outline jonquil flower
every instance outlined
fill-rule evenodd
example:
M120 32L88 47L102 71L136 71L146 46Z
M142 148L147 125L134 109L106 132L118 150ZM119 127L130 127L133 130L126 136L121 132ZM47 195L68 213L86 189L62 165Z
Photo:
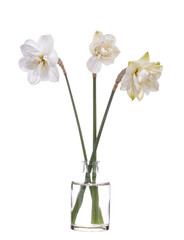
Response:
M121 81L121 90L126 90L129 96L133 101L136 96L139 100L142 100L144 93L147 95L152 91L158 91L159 89L159 84L157 80L158 80L161 75L163 67L159 62L155 63L149 61L149 54L148 52L142 57L136 61L130 61L126 70L126 72Z
M92 57L88 60L87 65L88 69L93 73L97 73L99 72L101 68L101 64L109 65L113 63L114 63L114 59L118 56L120 52L118 48L115 46L116 40L114 36L110 34L103 35L101 32L97 31L96 30L95 36L94 34L93 40L89 47Z
M20 68L24 71L29 73L28 74L28 79L29 83L33 84L37 84L41 81L45 81L49 80L50 81L55 82L59 80L59 74L58 70L56 66L58 62L58 58L57 53L53 50L54 44L53 39L51 35L42 35L37 42L30 40L25 41L25 42L20 48L22 52L23 56L20 60L19 63Z

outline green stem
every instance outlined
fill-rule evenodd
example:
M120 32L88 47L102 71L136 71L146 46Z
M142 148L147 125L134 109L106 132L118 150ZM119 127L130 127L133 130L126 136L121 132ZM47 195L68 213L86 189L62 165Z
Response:
M80 125L80 124L76 108L74 100L71 89L67 75L66 71L64 67L63 63L59 57L58 62L59 66L62 68L66 81L69 92L69 93L71 100L75 116L77 124L78 129L81 142L84 158L84 159L87 164L88 159L87 161L87 156L84 142L82 132Z
M99 142L102 132L107 116L112 100L114 95L115 91L112 91L107 105L102 121L98 134L96 140L91 157L89 163L89 167L88 169L89 173L90 173L92 169L92 165L94 161L94 159L97 149Z
M86 188L86 186L81 186L80 190L77 197L77 200L76 200L74 208L72 209L71 216L71 222L74 226L76 219L76 218L82 204L84 195Z
M97 115L96 100L96 74L93 74L93 149L95 144L96 139L97 129ZM96 161L96 157L97 157L95 153L94 160L95 161Z
M85 182L88 182L89 180L89 176L91 172L92 168L93 158L96 152L101 135L105 122L110 106L115 92L119 83L124 75L126 71L126 69L123 69L118 76L115 83L110 96L102 121L99 132L98 133L97 137L92 154L90 159L90 163L92 163L88 165L88 172L86 174L85 178ZM83 198L81 200L81 195L83 196L82 191L83 193L83 189L82 188L79 192L76 202L77 203L79 204L76 204L81 206L83 199ZM73 210L71 215L77 215L71 218L74 219L76 219L74 218L78 215L76 214L79 213ZM76 222L72 222L73 224Z
M78 129L81 142L84 158L86 165L88 163L86 151L83 138L82 131L81 129L79 120L75 104L71 89L67 75L65 68L63 64L63 63L59 57L58 62L59 66L62 68L66 81L73 108L77 124ZM78 194L76 202L71 214L71 223L74 224L75 224L75 221L80 208L82 204L84 195L86 188L85 186L81 186L80 190ZM88 171L87 171L85 179L85 183L87 183L91 182L90 178L90 174L88 174Z
M79 120L77 112L75 105L75 104L72 93L68 79L67 74L65 74L65 76L69 92L73 108L77 124L80 138L83 152L84 158L87 163L87 156L85 147L83 138L82 131L81 129Z
M80 138L83 152L84 157L86 164L87 162L87 156L84 143L83 137L82 133L78 116L73 97L70 85L68 79L67 75L68 74L64 73L65 77L69 92L72 104L74 111L75 116L78 128ZM85 186L81 186L80 190L78 194L76 202L71 214L71 223L74 224L78 213L82 204L84 195L86 188ZM90 176L88 173L86 176L86 182L90 182Z
M99 198L98 187L94 186L90 186L90 191L92 199L92 205L91 220L91 224L102 224L104 223L100 207L99 206ZM96 91L96 79L97 75L95 74L93 74L93 149L96 141L97 129L97 116ZM93 170L92 177L93 183L96 183L96 165L94 165ZM98 161L97 160L97 155L95 152L94 158L94 162Z
M94 158L96 154L97 149L99 142L102 132L104 126L108 113L113 98L118 85L124 75L126 71L126 69L123 69L118 76L112 90L107 106L101 123L100 127L95 143L92 154L91 153L91 158L90 158L88 170L89 174L91 173L93 161L94 161Z
M92 207L91 220L91 224L104 224L102 213L99 205L99 198L98 187L96 186L91 186L90 189L90 191L92 199Z

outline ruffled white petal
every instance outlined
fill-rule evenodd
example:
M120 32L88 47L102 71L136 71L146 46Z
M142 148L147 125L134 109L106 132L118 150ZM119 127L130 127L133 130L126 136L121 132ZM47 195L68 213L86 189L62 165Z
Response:
M96 54L96 48L101 45L104 41L104 36L101 32L97 31L96 31L92 41L90 45L89 46L90 51L93 56L97 55Z
M99 73L101 69L101 63L98 58L92 57L88 60L87 65L88 69L93 73Z
M144 95L144 91L142 90L141 89L137 96L138 100L141 101L143 99Z
M150 70L150 77L149 75L150 81L154 81L159 79L162 73L162 70L157 70L157 68L155 68L155 66L151 69Z
M19 60L19 65L21 69L22 70L26 72L32 71L33 70L37 68L37 66L36 62L32 61L30 58L26 58L24 57Z
M125 72L124 76L123 76L121 81L124 82L125 82L130 79L132 78L132 74L130 73L128 68L126 68L126 72Z
M150 93L151 89L151 83L149 81L145 81L141 83L141 86L145 94L148 95Z
M113 50L112 54L113 52L113 57L115 58L120 54L120 50L115 46L114 46Z
M136 74L134 74L133 77L133 83L137 91L139 91L141 87L138 81Z
M59 80L59 75L58 68L56 67L50 67L49 72L49 81L54 82L60 81Z
M149 72L145 69L140 70L142 71L138 71L137 78L138 82L140 83L147 80L149 76Z
M93 39L93 40L89 47L93 57L99 59L97 60L106 65L110 65L110 64L114 63L115 58L119 55L120 52L118 48L115 46L116 40L114 36L110 34L103 35L101 32L97 31L94 36ZM99 63L98 65L100 67L101 67Z
M32 46L27 44L24 44L20 46L21 51L23 55L23 56L27 57L34 58L40 55L40 51L36 48Z
M40 77L40 73L43 65L42 61L38 66L37 69L34 70L28 73L28 79L29 83L34 85L39 83L41 81Z
M153 81L155 82L151 82L151 91L153 91L154 92L159 90L159 85L158 81Z
M114 36L110 34L106 34L104 37L107 45L111 46L116 44L116 40Z
M49 66L47 62L45 62L41 69L40 74L40 80L43 81L47 81L49 78Z
M128 84L132 82L133 81L132 76L129 72L128 69L129 68L127 68L125 73L121 80L121 88L119 89L123 90L127 90L127 88Z
M149 62L149 53L147 52L146 54L137 61L133 61L129 62L126 72L124 76L121 81L121 90L126 90L128 94L132 99L132 101L134 97L137 97L140 102L144 96L144 94L148 95L151 91L158 91L159 89L159 84L157 80L161 75L163 67L164 66L161 66L159 62L155 63L153 62Z
M42 54L49 55L53 49L54 45L54 43L53 39L51 35L42 35L39 39L37 44L39 49L40 50Z
M94 36L93 39L92 43L95 44L101 44L101 43L104 39L104 34L103 36L102 32L96 31Z
M137 87L134 82L133 80L132 85L132 90L134 94L135 97L138 97L140 90L140 88L137 88Z
M48 55L47 60L50 66L55 67L57 65L58 61L58 57L56 52L54 51L56 50L52 50L52 52Z
M132 80L133 79L129 79L126 81L121 81L121 85L120 89L123 90L127 90L127 88L129 84Z
M109 65L114 63L114 58L108 58L102 57L101 60L102 63L108 66Z
M20 47L23 55L24 57L19 60L19 65L22 70L28 72L28 81L32 84L36 84L40 82L41 81L45 81L49 80L53 82L55 82L59 80L59 74L58 70L56 66L58 62L58 58L57 54L53 49L54 44L51 35L44 35L39 38L38 42L29 39L25 41L25 43Z
M30 39L29 39L27 40L26 40L24 44L29 45L37 49L38 48L37 44L38 43Z

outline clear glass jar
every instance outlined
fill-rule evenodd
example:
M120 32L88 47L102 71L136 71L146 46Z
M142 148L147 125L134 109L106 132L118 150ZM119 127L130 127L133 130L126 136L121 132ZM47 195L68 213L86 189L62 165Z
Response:
M110 183L106 181L102 180L99 173L98 162L93 162L92 166L88 166L84 161L83 166L83 175L82 180L72 181L71 188L71 229L75 230L84 231L104 231L109 229L110 217ZM89 168L91 168L91 172L89 175Z

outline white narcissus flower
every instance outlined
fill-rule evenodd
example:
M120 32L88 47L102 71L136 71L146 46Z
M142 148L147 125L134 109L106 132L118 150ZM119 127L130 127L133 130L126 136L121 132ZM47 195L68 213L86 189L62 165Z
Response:
M23 56L20 60L19 63L20 68L24 71L29 73L28 74L28 80L30 84L36 84L40 82L41 81L45 81L49 80L50 81L55 82L59 80L59 73L57 68L58 58L57 54L54 49L53 50L54 44L53 39L51 35L42 35L37 42L30 40L25 41L25 42L20 48L22 52Z
M157 80L158 80L161 75L163 68L163 67L159 62L155 63L149 61L149 54L148 52L142 57L136 61L130 61L126 70L126 72L121 81L121 90L126 90L129 96L133 101L135 97L137 97L139 101L143 99L144 93L147 95L152 91L158 91L159 89L159 84Z
M94 34L93 40L89 47L92 57L88 60L87 65L88 69L93 73L99 73L99 72L101 68L101 64L109 65L113 63L114 63L114 59L118 56L120 52L118 48L115 46L116 40L114 36L110 34L103 35L101 32L96 31L95 36Z

